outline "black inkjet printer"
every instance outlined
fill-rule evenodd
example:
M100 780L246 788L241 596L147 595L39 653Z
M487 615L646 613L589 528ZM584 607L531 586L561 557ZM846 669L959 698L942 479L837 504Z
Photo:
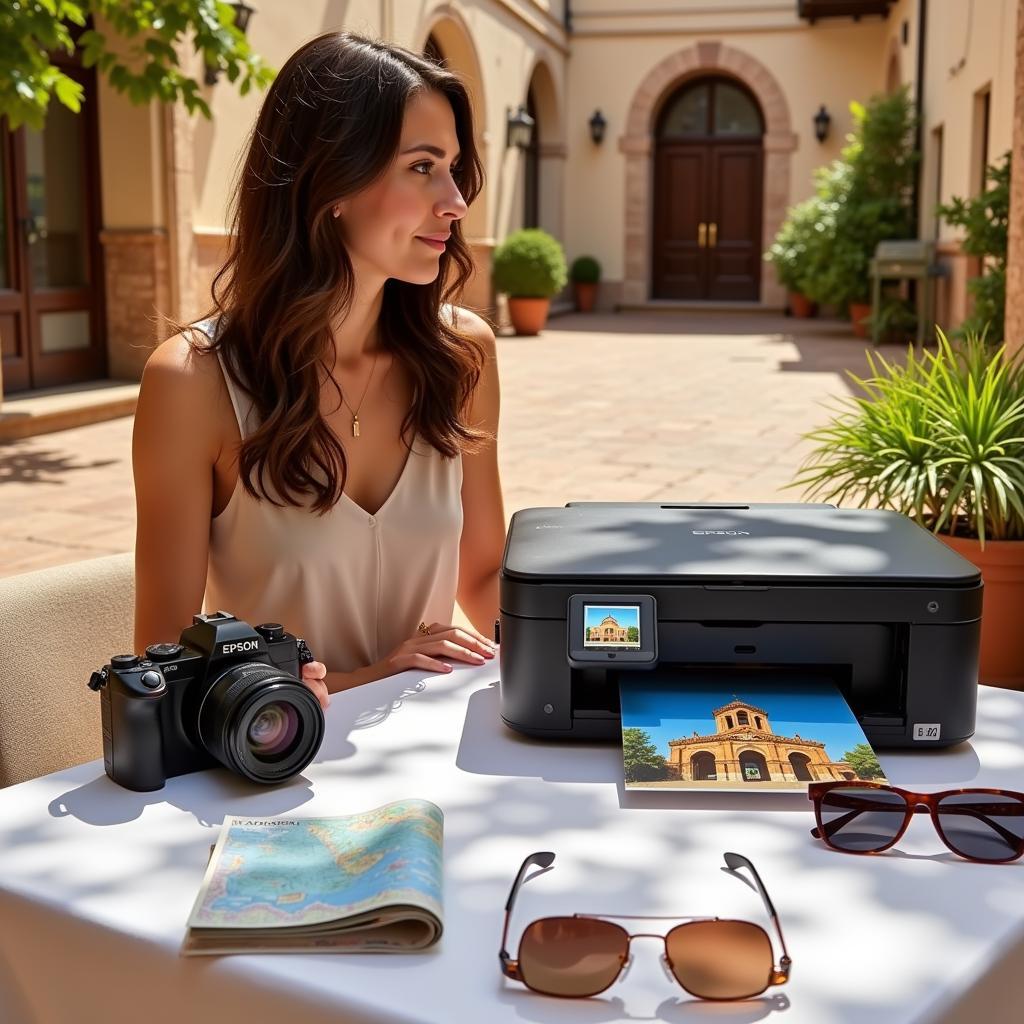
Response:
M500 579L500 701L502 718L514 731L557 740L621 739L619 683L624 674L654 668L680 672L722 670L756 679L759 673L784 671L833 680L850 704L871 744L880 747L948 746L967 739L974 732L982 593L980 570L903 515L890 511L846 509L820 504L678 504L580 502L560 508L528 508L514 513L508 534Z

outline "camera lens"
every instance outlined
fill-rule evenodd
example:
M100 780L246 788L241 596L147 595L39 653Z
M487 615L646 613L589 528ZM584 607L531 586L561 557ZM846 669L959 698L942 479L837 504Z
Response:
M300 719L295 707L289 704L278 701L264 706L250 721L246 735L250 750L255 757L267 761L277 760L289 753L299 735L300 727Z
M210 686L200 704L198 716L198 733L202 744L213 757L227 767L253 781L270 784L283 781L301 772L313 758L320 746L324 731L324 717L318 701L309 689L297 679L266 663L240 663L230 667Z

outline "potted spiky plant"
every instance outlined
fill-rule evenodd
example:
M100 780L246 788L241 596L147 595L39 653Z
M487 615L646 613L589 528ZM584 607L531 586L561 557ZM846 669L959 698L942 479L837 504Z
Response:
M513 233L495 249L493 256L493 278L496 289L508 295L509 315L516 333L522 335L537 335L546 323L551 298L565 286L567 279L566 261L561 245L549 234L539 229L524 229Z
M993 350L980 335L970 334L956 347L939 330L937 351L917 354L910 348L905 367L869 353L869 377L850 376L863 393L844 400L830 424L807 435L816 445L791 486L803 486L805 496L897 510L929 530L981 569L985 589L979 677L982 682L1024 689L1024 631L1020 614L1024 604L1024 363L1001 348Z

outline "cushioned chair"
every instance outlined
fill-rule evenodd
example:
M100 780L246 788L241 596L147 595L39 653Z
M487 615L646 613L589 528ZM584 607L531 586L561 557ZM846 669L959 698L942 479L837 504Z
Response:
M91 672L105 664L113 654L133 650L134 588L134 562L132 553L97 558L0 579L0 786L9 785L103 756L98 694L86 688Z

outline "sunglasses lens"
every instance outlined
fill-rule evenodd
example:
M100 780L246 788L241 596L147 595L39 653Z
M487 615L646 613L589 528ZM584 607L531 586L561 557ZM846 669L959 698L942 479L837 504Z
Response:
M590 996L603 991L615 980L628 956L629 938L624 930L609 922L584 918L563 917L541 919L529 925L521 939L518 956L520 973L526 985L537 992L560 996Z
M938 825L947 843L960 855L978 860L1001 861L1015 859L1024 849L1024 801L1009 794L975 793L968 792L944 797L938 804Z
M907 804L901 795L887 790L853 786L830 789L822 795L820 809L823 837L832 847L851 852L874 852L890 844L899 833L908 813Z
M753 997L763 992L770 983L773 967L771 943L764 930L755 924L739 921L716 920L690 923L673 928L666 937L666 951L672 972L681 985L694 996L707 999L740 999Z

